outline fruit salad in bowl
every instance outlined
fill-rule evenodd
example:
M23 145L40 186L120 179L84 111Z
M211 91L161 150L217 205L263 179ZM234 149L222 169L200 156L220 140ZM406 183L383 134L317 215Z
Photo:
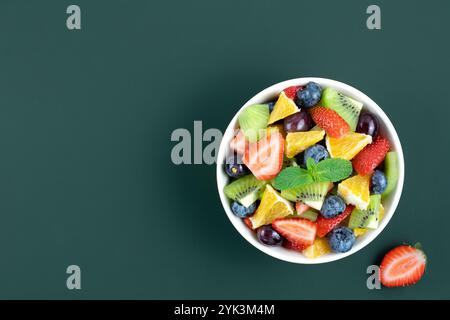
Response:
M400 141L392 124L380 107L363 93L345 84L333 80L318 78L299 78L276 84L262 91L246 103L232 120L225 133L219 151L217 165L217 180L220 197L226 213L240 234L260 250L274 257L287 261L307 264L334 261L356 252L372 241L385 227L395 211L402 191L404 175L404 162Z

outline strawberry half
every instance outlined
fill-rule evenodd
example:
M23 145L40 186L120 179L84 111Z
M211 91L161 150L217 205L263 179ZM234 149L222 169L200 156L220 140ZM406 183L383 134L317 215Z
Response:
M316 124L320 127L331 137L336 138L340 138L346 134L350 131L350 127L344 119L335 111L331 109L323 107L318 106L310 109L310 113L313 120Z
M243 221L248 228L253 231L254 231L254 229L252 223L250 219L250 217L247 217L243 219Z
M307 246L295 244L287 240L284 240L282 244L283 247L290 250L301 251L302 251L307 248Z
M240 155L243 155L245 151L246 147L246 141L245 136L242 130L239 130L230 143L230 149Z
M415 247L407 245L401 245L388 252L383 259L380 268L380 279L382 284L387 287L395 287L411 285L419 281L425 272L426 264L426 257L423 251Z
M321 238L325 236L332 230L337 226L346 218L350 215L353 210L354 207L351 205L347 205L345 210L340 214L337 216L333 218L325 218L321 215L320 214L316 222L317 226L317 235Z
M291 99L294 100L295 100L296 95L299 90L303 89L303 86L292 86L283 90L286 96Z
M307 211L310 207L301 201L300 201L296 203L295 208L298 215L299 215Z
M363 175L371 174L376 167L382 163L386 155L390 148L390 145L388 140L381 136L377 136L373 142L367 146L352 159L353 168L357 171L358 174Z
M272 222L272 227L281 235L291 243L292 243L292 247L296 247L299 251L313 244L316 236L317 227L315 223L309 220L301 218L285 218L283 219L277 219Z
M281 171L283 163L284 143L284 137L277 131L272 131L260 140L254 143L251 143L246 150L242 159L244 164L246 165L255 177L260 180L268 180L272 179Z

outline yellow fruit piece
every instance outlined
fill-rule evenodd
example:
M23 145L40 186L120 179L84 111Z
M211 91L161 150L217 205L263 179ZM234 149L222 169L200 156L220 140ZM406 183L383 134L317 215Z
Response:
M323 255L331 252L328 242L326 238L321 238L317 237L312 245L302 251L303 254L308 258L313 259L319 257Z
M263 225L270 224L276 219L285 217L294 213L293 205L288 201L281 197L282 196L269 185L267 185L263 194L260 204L257 209L254 215L250 219L252 223L253 228L255 229Z
M369 230L365 228L355 228L354 230L353 228L354 234L357 238L358 237L363 235Z
M360 133L350 132L344 136L340 138L334 138L327 136L326 139L326 145L331 157L334 158L339 158L347 160L350 160L360 152L364 147L372 142L372 136L363 134Z
M270 114L268 124L271 124L277 121L285 118L299 111L298 107L296 105L293 100L288 98L285 94L284 92L281 92L278 99L275 104L273 110Z
M359 209L366 210L369 204L370 191L369 189L370 179L370 175L360 176L362 175L356 175L352 177L345 180L338 184L338 194L345 200L347 204L351 204L355 205Z
M385 210L382 204L380 203L379 207L379 211L378 216L379 222L384 218Z
M269 126L267 127L269 128L267 128L269 132L276 131L282 134L284 138L286 135L286 133L284 129L284 125L282 124L274 124Z
M325 131L323 130L318 131L317 129L313 131L299 132L288 133L286 137L286 145L285 152L287 157L291 158L303 151L307 148L315 144L323 139L325 135Z

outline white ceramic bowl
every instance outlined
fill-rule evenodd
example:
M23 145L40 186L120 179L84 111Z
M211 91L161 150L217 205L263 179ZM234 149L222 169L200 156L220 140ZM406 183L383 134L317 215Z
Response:
M363 248L376 238L383 230L389 222L395 212L401 196L404 180L404 159L401 144L395 129L390 120L379 106L371 99L363 93L356 89L344 83L328 79L320 78L298 78L275 84L263 90L248 101L237 113L232 119L225 132L219 149L216 172L218 189L221 201L225 211L232 224L243 237L255 247L265 253L278 259L290 262L302 264L313 264L324 263L338 260L355 253ZM256 234L249 229L240 218L236 217L232 212L230 208L230 200L224 195L223 188L230 181L224 170L224 165L227 154L229 144L238 126L238 115L248 106L273 100L282 90L290 86L299 85L304 85L310 81L314 81L322 86L322 88L331 87L363 103L363 109L375 114L378 118L381 126L380 133L390 141L392 151L397 151L399 162L399 177L397 185L390 195L385 199L383 199L383 205L385 208L385 215L377 229L366 233L366 234L357 238L356 242L351 250L345 253L332 253L313 259L306 258L302 253L280 247L273 247L262 244L256 239Z

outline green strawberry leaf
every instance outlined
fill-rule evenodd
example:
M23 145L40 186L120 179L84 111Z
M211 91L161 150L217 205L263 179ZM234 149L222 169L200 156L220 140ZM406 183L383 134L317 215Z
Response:
M284 190L289 189L313 182L313 179L308 170L303 169L300 167L288 167L280 172L275 179L273 184L274 188L280 190Z
M350 161L337 158L332 159L326 159L321 161L315 165L313 175L316 182L336 182L345 179L351 175L352 171L352 165Z

